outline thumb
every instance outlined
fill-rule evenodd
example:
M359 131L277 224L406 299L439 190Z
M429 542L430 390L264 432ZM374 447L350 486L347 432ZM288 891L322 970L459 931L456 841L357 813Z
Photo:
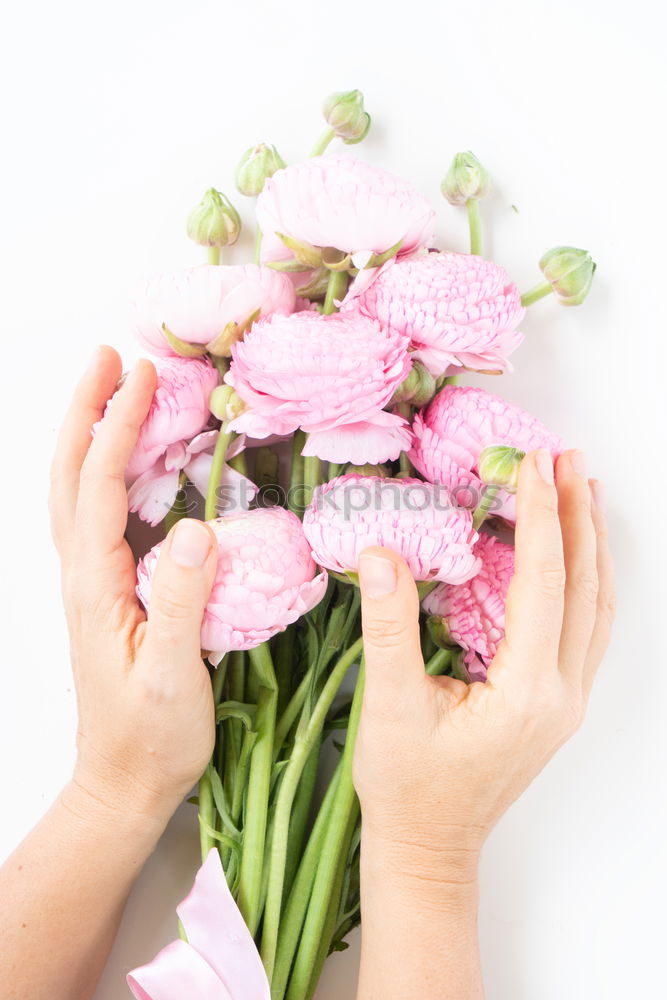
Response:
M161 650L171 660L179 656L199 657L201 648L200 635L203 616L215 575L218 553L216 539L211 529L201 521L186 518L177 522L165 541L154 574L148 616L146 640L152 648Z
M424 682L425 674L420 642L419 621L419 599L416 584L408 567L401 557L389 549L372 547L361 552L358 569L361 594L362 622L366 670L366 694L377 704L385 703L395 710L397 695L408 687Z

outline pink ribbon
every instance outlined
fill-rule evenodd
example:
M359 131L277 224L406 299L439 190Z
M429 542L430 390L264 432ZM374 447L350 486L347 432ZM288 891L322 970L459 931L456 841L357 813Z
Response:
M133 971L127 977L128 984L136 1000L254 1000L270 1000L270 987L254 941L228 888L217 849L212 849L197 875L192 890L176 909L189 941L176 940L161 950L152 962Z

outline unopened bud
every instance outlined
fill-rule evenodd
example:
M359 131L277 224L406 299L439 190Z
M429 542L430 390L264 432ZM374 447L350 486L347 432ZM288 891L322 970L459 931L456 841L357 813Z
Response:
M453 205L465 204L470 198L482 198L488 193L490 182L488 173L474 154L470 151L457 153L441 185L442 194Z
M358 465L348 464L345 469L345 475L356 475L368 477L390 478L390 473L388 469L385 465L376 465L368 463L363 465Z
M213 390L209 399L209 407L212 414L224 424L228 423L243 412L246 408L246 404L231 386L225 385L220 385Z
M220 247L234 244L238 239L241 229L241 220L239 214L225 195L213 188L209 188L205 193L201 201L189 215L187 225L187 235L201 246Z
M516 492L520 465L525 457L525 452L516 448L504 446L489 446L483 450L478 459L478 474L482 482L487 485L501 487L511 493Z
M235 176L235 182L238 190L243 194L251 197L259 195L263 189L266 180L286 165L275 147L266 143L261 143L246 150L236 169Z
M545 253L539 262L539 266L554 292L562 304L571 306L581 304L589 293L596 265L587 251L572 247L561 246L553 248Z
M446 649L456 648L457 644L453 639L449 630L446 619L438 615L429 615L426 620L428 632L433 641L439 648Z
M368 133L371 122L370 116L364 109L364 100L362 92L356 89L348 92L333 93L325 100L323 110L325 119L338 138L342 139L347 144L355 144L361 141Z
M436 380L421 361L414 361L410 373L397 388L392 399L392 403L410 403L417 407L423 406L431 400L436 390Z

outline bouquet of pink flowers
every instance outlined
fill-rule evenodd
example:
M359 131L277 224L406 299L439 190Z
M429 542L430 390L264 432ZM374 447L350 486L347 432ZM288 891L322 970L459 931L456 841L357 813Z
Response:
M517 468L527 450L546 448L556 457L565 445L537 419L485 389L456 384L468 370L494 376L510 370L526 306L552 291L564 305L578 305L588 293L595 267L588 253L572 247L555 247L540 259L543 281L522 296L502 266L483 258L479 203L490 187L486 171L471 152L457 153L441 187L448 202L468 208L471 253L450 252L433 246L435 210L411 184L351 155L323 155L332 139L355 145L371 125L359 91L331 95L324 106L327 129L310 158L286 167L275 148L263 144L247 151L236 170L238 190L256 200L255 260L243 265L221 264L221 251L239 238L240 216L227 198L212 187L188 218L188 234L208 251L208 263L148 281L134 304L135 335L156 360L158 388L127 471L130 511L155 527L203 510L218 540L219 566L201 628L202 655L209 666L216 708L217 742L197 795L203 865L190 896L181 906L182 937L128 979L139 998L189 997L305 1000L313 996L325 959L360 921L359 876L360 811L352 780L352 759L364 683L357 572L359 554L371 544L400 552L419 583L423 604L422 642L427 671L481 683L503 635L505 597L513 569L512 529ZM138 563L136 592L147 609L161 541ZM360 663L352 699L342 693L343 681Z

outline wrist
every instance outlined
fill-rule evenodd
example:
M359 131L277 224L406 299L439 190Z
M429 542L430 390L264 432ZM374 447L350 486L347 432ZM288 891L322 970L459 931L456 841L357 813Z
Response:
M122 830L134 833L138 830L144 831L157 842L179 802L121 774L103 775L86 767L79 762L76 766L72 778L63 791L61 797L71 813L83 820L90 819L96 822L112 822Z
M432 902L447 902L457 897L465 898L471 895L476 897L480 854L480 847L464 838L430 839L401 834L395 830L388 832L371 830L362 824L361 864L367 881L385 881L388 877L393 883L400 884L402 891L409 894L414 892L420 899L430 895Z

